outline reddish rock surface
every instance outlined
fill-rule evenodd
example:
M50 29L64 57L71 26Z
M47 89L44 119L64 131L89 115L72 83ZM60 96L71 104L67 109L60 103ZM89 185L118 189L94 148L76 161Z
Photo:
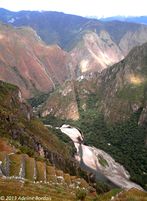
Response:
M22 91L24 97L27 98L34 96L41 92L48 92L52 90L55 86L63 83L67 77L68 73L66 62L68 54L56 45L50 46L45 45L37 35L35 31L30 28L14 28L1 24L0 27L0 80L6 81L19 86Z

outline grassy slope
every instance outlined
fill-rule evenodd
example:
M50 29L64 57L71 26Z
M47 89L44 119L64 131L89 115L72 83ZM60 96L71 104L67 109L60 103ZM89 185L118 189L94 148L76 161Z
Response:
M43 198L44 197L48 198L46 199L47 201L52 200L57 201L61 201L66 199L67 201L70 200L75 200L75 195L72 194L71 189L65 188L62 186L50 185L40 184L36 184L29 182L25 182L25 183L18 181L14 180L10 180L0 179L0 195L3 196L15 196L18 198L15 200L18 200L19 196L23 196L27 197L27 196L31 197L36 196ZM6 187L7 185L7 189Z
M65 143L61 142L54 134L53 131L50 131L46 128L44 126L40 121L35 118L31 118L31 120L27 120L27 114L24 114L30 112L27 105L23 104L20 103L18 97L18 88L10 84L0 82L0 136L6 138L10 140L12 139L12 132L19 133L15 137L17 142L12 144L20 148L20 143L24 146L30 146L30 150L33 147L31 143L30 136L40 143L49 150L50 150L61 155L65 158L70 158L69 151L66 146Z
M37 196L41 198L46 197L46 200L61 200L59 201L66 200L76 200L76 196L77 188L78 186L78 191L81 192L82 191L87 192L87 196L86 200L91 200L92 197L89 190L88 190L90 187L88 183L84 180L75 176L76 177L73 177L68 174L64 174L63 171L59 170L52 166L48 166L44 163L46 162L37 161L33 158L28 157L27 155L16 154L6 155L9 159L9 164L10 171L9 176L11 176L6 178L4 177L0 177L0 196L5 196L5 200L6 200L12 196L17 196L12 199L19 200L20 200L19 196L25 196L35 197ZM14 178L19 176L20 168L20 160L21 162L23 157L25 159L24 168L24 179L22 180ZM2 162L3 169L4 168L5 160L5 152L0 152L0 159ZM34 164L36 164L36 180L34 177L35 170L34 168ZM47 171L46 174L46 178L44 172L46 167ZM67 175L68 176L70 180L69 184L67 180ZM60 178L62 175L63 179L63 180L58 179L60 175ZM30 200L32 199L28 199L26 200ZM36 197L35 200L37 199Z
M29 182L24 182L18 181L11 179L12 180L7 179L7 180L0 178L0 196L16 196L17 201L19 196L31 196L29 197L37 196L42 198L45 197L47 201L51 200L56 201L76 201L76 190L62 185L58 185L54 184L50 185L44 184L36 184ZM120 194L118 190L113 190L109 192L102 195L98 195L95 197L94 195L90 194L87 195L85 201L110 201L111 198L114 197L114 201L147 201L147 193L134 189L130 189L132 190L121 192Z

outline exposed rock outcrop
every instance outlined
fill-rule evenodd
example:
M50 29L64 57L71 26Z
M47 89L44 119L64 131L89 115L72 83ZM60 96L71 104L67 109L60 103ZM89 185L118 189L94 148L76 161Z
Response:
M104 115L106 122L118 122L126 120L134 113L140 111L141 113L139 121L139 124L146 125L147 118L146 114L147 78L147 73L146 69L147 63L146 56L147 58L147 42L141 46L136 47L129 53L127 57L120 62L114 65L98 74L98 73L88 78L84 75L80 81L80 79L74 82L74 88L71 89L70 86L70 82L66 82L66 84L60 89L51 95L43 106L41 110L44 111L48 109L52 110L50 114L55 115L57 110L59 117L69 118L65 111L68 107L74 100L78 107L78 112L81 108L85 112L87 108L87 102L91 96L93 98L93 102L90 103L89 107L93 107ZM69 87L71 92L65 95L59 91L65 92ZM64 107L65 100L65 96L69 103ZM71 94L75 94L76 98L71 100ZM52 107L53 103L57 107ZM62 113L58 112L62 111Z
M47 46L39 37L33 29L25 27L19 28L13 28L4 24L0 24L0 70L1 74L0 75L0 79L16 85L20 87L21 91L22 91L23 97L28 98L43 92L48 92L55 88L55 86L63 83L68 77L69 73L67 67L67 53L60 48L60 47L56 45L52 46ZM19 95L21 99L21 94L19 94Z
M78 105L77 100L75 89L75 82L73 81L68 81L64 83L64 84L60 89L55 91L55 93L51 94L48 99L42 106L40 111L41 115L42 116L44 117L48 115L53 115L59 117L68 119L77 120L79 117Z
M2 47L4 55L1 52L1 65L3 70L0 78L6 81L8 81L20 86L23 90L23 92L27 98L36 95L40 92L50 92L55 86L63 83L63 81L72 75L72 78L91 72L100 71L117 62L124 58L133 47L147 42L147 26L145 25L125 22L114 21L110 22L104 22L94 19L90 19L72 15L68 15L63 13L53 12L32 12L28 11L24 12L14 12L4 11L0 17L3 22L11 24L17 27L25 26L32 27L35 31L29 28L21 28L13 30L7 27L7 31L1 24L1 38L0 43ZM40 40L43 39L48 44L53 46L47 46ZM65 50L69 52L69 54L58 47L60 46ZM10 34L6 32L13 32ZM32 68L28 68L29 65Z
M72 69L75 73L74 77L78 77L82 75L97 71L100 72L104 69L113 64L116 63L122 59L123 59L123 54L119 48L113 41L110 36L109 33L104 30L103 30L98 34L94 32L88 32L84 34L82 38L73 50L70 52L72 60Z

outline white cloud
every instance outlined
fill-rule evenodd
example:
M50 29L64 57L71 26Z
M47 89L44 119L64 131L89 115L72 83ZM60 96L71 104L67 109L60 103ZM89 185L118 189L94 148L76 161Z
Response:
M83 0L0 0L0 7L2 7L11 10L49 10L60 11L68 13L76 14L86 16L88 15L93 16L99 16L130 15L147 15L147 1L145 0L138 0L140 1L134 0Z

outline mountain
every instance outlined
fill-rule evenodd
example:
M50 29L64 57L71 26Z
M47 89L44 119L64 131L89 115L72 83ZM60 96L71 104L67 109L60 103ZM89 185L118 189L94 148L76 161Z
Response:
M108 32L113 41L118 44L123 36L128 32L135 32L141 28L145 27L147 27L142 25L138 24L123 22L113 21L115 22L105 22L94 19L81 17L79 16L61 13L57 12L47 11L40 12L34 11L26 11L12 12L1 8L0 13L0 18L3 22L11 24L18 27L23 26L28 26L32 27L43 40L48 44L57 44L63 48L66 49L71 50L81 38L85 33L85 32L90 31L98 33L103 30Z
M147 62L146 64L147 50L147 42L141 46L134 48L128 55L125 59L103 71L99 74L95 74L94 78L87 78L80 81L66 82L60 90L52 94L47 102L47 105L45 103L44 110L48 105L52 108L50 112L52 113L55 112L50 101L50 100L56 96L60 97L65 100L66 98L69 102L66 104L66 108L68 108L67 105L71 103L68 97L69 95L71 98L71 93L74 93L75 100L78 106L80 103L80 108L86 108L87 107L86 103L87 99L91 94L95 94L96 98L93 103L95 103L98 110L104 114L105 119L112 122L116 122L128 119L133 112L137 112L140 108L142 112L140 118L140 124L146 123L146 117L145 113L146 109L146 84L147 80L146 69ZM56 107L56 110L59 112L58 107ZM57 102L54 100L54 105ZM63 109L60 106L60 111ZM61 105L62 101L59 101ZM81 105L80 100L82 103Z
M147 73L146 69L147 63L147 42L141 46L136 47L132 49L125 59L103 71L92 76L93 77L88 76L79 80L67 82L61 88L50 94L50 95L44 104L38 108L42 116L44 116L44 122L49 120L51 115L65 119L70 119L69 124L78 127L83 133L86 144L96 147L105 151L115 158L115 160L123 165L129 171L132 180L140 184L145 188L147 181L146 171L147 167L146 159L147 139L146 131L147 127L147 83ZM72 111L70 107L71 103L76 105L74 112L79 115L76 118L70 115ZM74 100L70 98L74 96Z
M143 25L126 22L112 21L114 22L105 22L94 19L90 19L78 16L55 12L45 11L47 12L28 11L12 12L7 10L1 9L0 12L0 18L4 23L8 23L16 27L27 26L32 27L41 38L45 42L50 45L58 45L65 50L69 52L70 56L68 60L68 65L70 69L72 77L78 77L82 75L90 72L101 71L111 65L118 62L126 56L131 49L137 45L140 45L147 42L146 34L147 36L147 26Z
M95 189L87 183L84 179L72 174L79 172L82 176L86 178L86 175L71 158L71 154L69 153L68 146L57 138L54 132L51 128L49 129L45 128L41 122L33 116L30 106L22 100L21 93L18 87L1 81L0 84L0 147L0 190L0 195L4 200L8 196L15 196L15 199L26 197L30 199L35 196L36 199L45 198L47 200L67 200L71 201L77 199L82 199L86 198L87 201L100 199L105 201L109 201L113 196L115 199L127 196L129 198L131 195L132 190L124 191L120 194L120 189L113 189L107 193L104 192L110 190L103 184L97 183L95 186L98 192L104 194L97 195ZM139 195L145 201L146 193L135 189L133 196L137 199ZM71 171L71 174L67 173ZM88 177L89 182L90 177Z
M131 16L133 17L129 16L127 17L121 16L113 16L115 17L101 18L100 20L109 22L107 21L118 21L127 22L131 22L141 24L147 24L147 16L133 16L135 17Z
M43 102L43 108L42 106L39 110L39 113L44 117L50 114L51 115L65 119L65 118L70 119L76 120L79 119L79 111L78 107L77 102L75 91L74 81L66 81L62 86L62 87L51 94L45 103L45 105Z
M141 118L141 117L146 110L146 100L147 74L146 67L147 63L146 59L147 55L147 42L141 46L139 46L133 49L124 60L108 69L102 73L100 87L103 92L101 95L100 110L103 111L105 118L114 121L121 121L128 118L132 113L141 110L142 112L140 117L141 119L141 124L146 124L146 118ZM111 96L111 101L110 99Z
M34 117L31 107L25 102L23 100L22 95L20 89L16 86L0 81L0 133L0 137L8 139L9 144L12 144L17 149L31 156L40 157L47 157L50 162L56 164L57 167L60 167L60 160L62 157L62 161L71 160L69 159L73 156L65 145L65 144L60 141L53 131L46 128L44 126L39 120ZM68 167L66 166L67 169L70 168L70 164ZM65 168L62 163L62 168Z
M76 77L98 71L100 72L104 69L113 64L118 62L119 61L124 57L121 50L120 49L112 40L108 32L102 30L98 35L94 32L90 31L84 34L80 41L70 52L71 58L72 58L71 67L71 72L74 72L75 77Z
M0 75L0 79L11 83L16 85L20 87L25 98L28 98L43 92L47 93L53 89L58 85L62 84L68 77L69 73L67 67L67 53L60 48L56 45L52 46L47 46L39 37L33 29L25 27L19 28L13 28L12 26L8 26L4 24L0 24L0 71L1 71Z
M57 44L63 48L68 42L71 42L71 39L75 36L77 32L79 32L80 27L87 22L87 19L82 17L61 13L55 12L46 12L28 11L12 12L1 8L0 13L0 18L3 22L11 24L18 27L23 26L28 26L32 27L43 40L48 44Z
M145 189L147 184L147 164L146 160L147 156L147 138L146 134L147 112L146 94L147 84L147 73L146 69L147 61L147 43L143 44L146 40L147 29L144 25L122 22L102 22L85 18L53 12L34 12L22 11L17 13L1 10L0 14L2 20L13 25L0 24L0 68L1 72L0 79L6 81L17 84L17 86L0 81L0 186L1 190L0 195L14 195L14 187L18 186L18 191L16 195L27 195L33 192L38 195L45 195L45 191L52 194L54 200L66 200L82 199L88 194L87 200L95 200L99 199L104 200L120 200L125 197L128 199L139 199L140 195L144 201L146 196L143 192L133 190L121 193L111 191L107 194L97 197L95 190L86 183L89 182L100 192L108 191L109 187L96 181L92 173L88 173L81 169L73 157L76 151L71 140L60 132L59 127L59 122L69 122L74 127L79 128L84 136L83 148L89 145L102 149L113 157L117 163L118 162L124 166L131 176L131 180L139 184ZM47 124L46 127L34 115L30 106L24 100L23 96L27 98L33 97L30 102L38 107L34 108L43 122ZM109 165L103 156L97 155L99 163L105 170ZM81 184L83 181L86 186L86 190L80 188L77 196L76 183ZM37 34L39 34L50 45L46 45ZM68 190L70 187L74 190L70 194ZM91 198L91 193L95 194L94 198ZM23 25L35 28L26 27L19 27ZM82 147L80 141L78 147ZM54 196L59 192L60 196ZM82 149L80 155L82 160ZM82 176L85 180L78 178ZM57 46L60 45L64 50ZM52 187L48 186L51 182ZM37 100L34 98L37 94ZM53 178L53 182L49 181ZM9 175L11 180L8 179Z
M89 185L83 178L75 174L78 170L77 164L71 159L71 155L67 146L63 141L60 141L53 131L43 127L45 126L34 117L31 111L31 107L26 103L22 101L21 93L18 87L4 82L0 81L0 190L0 195L5 201L8 196L15 197L16 200L21 199L30 199L34 196L37 200L45 197L46 200L67 200L72 201L79 197L79 193L83 193L88 200L90 200L96 196L96 192L94 188ZM81 171L82 176L85 173ZM95 193L94 197L91 192ZM70 170L72 174L69 174Z

